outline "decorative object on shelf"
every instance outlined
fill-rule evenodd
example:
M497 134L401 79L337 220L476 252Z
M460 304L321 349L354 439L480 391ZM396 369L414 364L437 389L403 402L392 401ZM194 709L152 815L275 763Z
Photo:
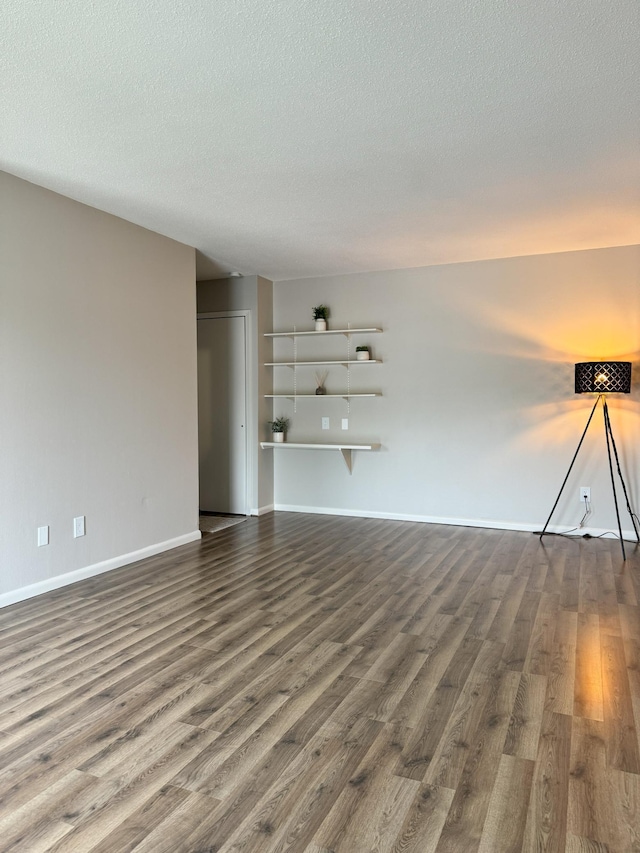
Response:
M329 311L328 307L322 304L313 307L313 317L315 321L315 331L327 331L327 323Z
M370 348L366 345L356 346L356 359L359 361L365 361L370 359Z
M323 371L316 371L315 376L317 387L315 393L317 395L326 395L325 381L328 375L328 371L327 370Z
M623 490L627 510L630 516L636 539L640 544L640 535L637 516L632 510L625 482L623 478L617 449L612 430L606 396L609 393L631 393L631 362L603 361L599 362L575 363L575 393L597 393L597 397L555 502L540 535L540 539L545 535L552 516L557 506L581 447L598 404L602 400L603 404L604 426L611 482L616 514L618 530L623 559L626 560L626 556L621 526L611 453L613 448L617 471Z
M269 422L273 436L273 441L280 443L284 442L286 433L290 425L290 421L288 417L281 416L272 421Z

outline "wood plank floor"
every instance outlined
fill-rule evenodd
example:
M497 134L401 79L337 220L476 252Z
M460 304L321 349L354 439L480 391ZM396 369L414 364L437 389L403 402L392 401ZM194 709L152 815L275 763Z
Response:
M0 852L5 853L271 853L293 851L312 853L530 853L629 853L640 850L640 552L630 544L624 565L616 541L548 538L543 545L531 534L396 522L281 513L250 520L182 548L0 611Z

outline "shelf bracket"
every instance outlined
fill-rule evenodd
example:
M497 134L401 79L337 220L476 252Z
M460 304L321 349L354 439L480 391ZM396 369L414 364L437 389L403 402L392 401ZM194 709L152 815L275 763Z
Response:
M350 474L352 474L352 450L345 448L341 448L341 452Z

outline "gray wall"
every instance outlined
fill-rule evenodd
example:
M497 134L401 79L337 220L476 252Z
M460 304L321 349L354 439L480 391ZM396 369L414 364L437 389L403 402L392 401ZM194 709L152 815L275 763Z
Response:
M234 311L251 311L251 320L249 330L250 341L249 384L249 459L248 472L249 480L250 510L253 515L273 509L273 459L271 453L259 450L259 441L265 437L265 424L271 417L271 403L264 398L265 393L270 393L272 377L270 369L264 367L264 362L271 361L272 351L271 339L265 338L264 333L272 330L273 299L273 282L258 276L249 276L242 278L232 278L197 282L197 297L198 313Z
M0 172L0 605L189 539L198 538L195 256L193 249ZM72 539L72 518L86 514L87 536ZM50 524L50 546L36 548L36 527Z
M604 357L637 361L640 355L640 246L627 247L284 282L274 284L274 330L312 328L310 308L322 301L331 307L330 326L382 326L385 334L353 339L371 345L384 364L352 369L352 390L383 390L383 398L352 400L349 433L339 429L348 405L342 400L299 400L296 414L290 401L278 400L273 411L292 416L291 441L382 441L382 451L356 454L351 477L338 452L275 450L275 507L449 521L535 529L545 521L594 401L573 394L573 362ZM577 499L578 485L591 485L593 510L589 525L597 530L615 527L602 422L599 412L554 523L557 529L576 525L584 509ZM636 507L640 506L640 381L631 395L610 400L613 424L623 455ZM344 357L344 338L298 340L298 358ZM332 366L326 390L338 391L346 382L345 368ZM298 369L298 390L314 390L313 368ZM289 390L292 378L288 368L275 369L276 390ZM276 340L275 357L284 361L292 353L290 340ZM320 431L321 416L331 417L331 431ZM626 512L623 527L631 528Z

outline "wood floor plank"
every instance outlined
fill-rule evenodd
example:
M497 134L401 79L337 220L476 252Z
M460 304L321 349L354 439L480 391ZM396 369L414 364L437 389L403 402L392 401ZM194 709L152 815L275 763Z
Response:
M626 638L632 638L640 641L640 607L621 604L618 607L619 616L621 624L622 635Z
M577 836L569 833L567 839L565 853L614 853L606 844Z
M487 634L487 639L497 642L506 643L519 610L527 585L527 578L519 576L513 576L502 598L494 619Z
M523 840L535 762L504 754L501 758L478 848L478 853L518 853L523 850Z
M324 692L304 716L295 721L293 725L266 754L253 771L221 805L210 812L185 840L186 849L197 849L198 845L221 846L228 840L244 825L266 793L279 781L286 769L321 727L323 722L349 692L354 680L339 676L328 691ZM367 751L380 730L378 723L368 726L363 720L356 730L357 738L349 737L348 742L349 747ZM142 846L151 853L155 853L152 838ZM357 753L357 761L361 761L362 753ZM343 744L348 739L340 739Z
M560 606L562 610L578 612L579 607L580 585L580 576L581 570L579 553L572 551L566 555L564 566L564 570L560 587Z
M625 819L617 793L613 788L607 766L604 723L575 716L573 723L568 814L568 832L592 843L600 843L612 850L632 849L625 828Z
M577 611L561 610L557 614L556 626L549 669L547 676L547 693L545 707L550 713L573 714L575 699L575 677L577 634Z
M161 824L165 825L160 837L174 845L167 850L176 850L185 832L185 819L184 814L189 808L189 817L193 820L202 819L203 815L210 813L212 803L210 799L165 785L160 790L120 823L96 845L91 848L91 853L129 853L153 835L157 843L155 829ZM156 842L156 852L159 846Z
M140 809L145 807L149 808L149 803L157 797L158 793L169 781L175 772L211 741L214 736L211 732L185 727L186 731L180 740L171 744L168 749L163 749L163 745L159 744L156 753L156 760L136 776L134 768L124 785L120 786L107 798L86 809L73 829L51 848L53 853L75 853L82 849L90 850L102 842Z
M418 650L426 653L427 659L416 675L391 717L391 722L396 722L408 728L414 728L423 716L425 707L441 679L469 627L469 621L455 617L442 617L448 622L439 624L436 634L425 639Z
M105 836L102 841L91 849L91 853L130 853L134 850L138 853L174 853L184 848L184 841L190 834L198 830L216 808L217 803L207 796L166 785L153 797L119 825L113 832Z
M600 620L597 614L585 613L579 613L577 631L574 700L573 714L578 716L600 721L604 721L602 673L602 652L600 638Z
M403 731L398 727L385 726L363 761L356 770L313 838L315 845L322 849L352 851L356 853L381 853L391 849L402 827L420 786L418 782L393 775L393 768L403 741Z
M424 776L424 781L434 786L457 790L471 746L481 725L488 694L484 687L496 677L504 647L501 643L483 642L483 643L446 724Z
M624 648L631 699L638 740L638 747L640 750L640 640L631 637L624 642Z
M609 769L607 776L611 792L610 800L616 804L616 830L620 839L620 849L630 849L634 853L640 849L640 776Z
M475 614L469 629L469 635L482 639L486 639L498 612L502 604L503 597L512 579L512 575L502 572L496 572L487 593L487 597Z
M531 642L531 637L540 601L541 594L536 592L525 589L511 630L505 644L504 657L506 666L513 670L522 671L526 661Z
M0 819L0 844L7 849L15 849L26 848L39 837L48 837L52 827L55 836L57 826L60 838L73 828L70 820L69 803L98 780L85 773L73 769L57 781ZM57 836L51 843L58 841Z
M548 675L553 651L553 641L559 605L559 595L542 592L540 598L540 603L533 628L523 671L536 675Z
M455 793L451 788L438 788L424 783L417 791L398 833L393 845L390 849L390 853L431 853L435 851Z
M499 769L503 746L511 717L520 679L519 674L512 670L499 668L482 688L486 695L481 721L469 745L468 755L435 853L456 853L461 849L476 851L479 846L490 803L491 795Z
M474 664L483 646L482 641L472 638L466 638L460 645L435 690L421 717L416 723L398 760L395 771L398 775L418 781L422 781L441 741L449 720Z
M640 753L638 743L638 732L636 728L626 664L624 645L620 638L613 636L605 636L601 638L602 652L602 672L604 703L604 729L608 766L631 773L640 774Z
M523 850L544 851L551 853L563 853L566 842L569 776L570 768L571 724L572 720L570 716L546 711L543 718L539 746L535 764L524 837Z
M640 776L612 769L607 766L606 741L603 723L576 717L573 722L573 730L571 750L571 770L569 795L568 827L570 833L593 844L600 844L611 851L640 849Z
M3 767L0 789L0 816L20 806L67 774L71 768L78 767L90 757L123 734L131 724L135 722L142 709L148 714L157 704L166 702L164 688L156 685L147 685L124 694L118 695L77 719L72 719L65 730L58 724L52 729L44 726L35 738L30 731L26 737L14 743L12 737L2 753Z
M378 735L382 727L371 720L362 720L353 734L358 735L348 741L320 736L314 736L256 806L246 822L227 840L225 847L240 848L246 853L267 853L275 849L304 849L342 792Z
M640 847L640 551L631 548L623 564L616 541L532 537L525 533L367 519L279 513L254 518L185 546L0 610L0 853L436 853L635 853Z
M504 746L504 753L512 756L535 761L538 749L538 744L545 704L547 681L546 677L526 673L522 673Z
M172 784L201 792L217 798L227 797L241 782L242 776L250 771L293 724L324 692L348 665L353 656L348 646L327 642L299 662L298 669L299 682L296 686L276 692L262 703L256 703L253 725L247 725L243 717L227 729L212 746L210 758L203 764L200 755L195 761L188 765L172 780Z

